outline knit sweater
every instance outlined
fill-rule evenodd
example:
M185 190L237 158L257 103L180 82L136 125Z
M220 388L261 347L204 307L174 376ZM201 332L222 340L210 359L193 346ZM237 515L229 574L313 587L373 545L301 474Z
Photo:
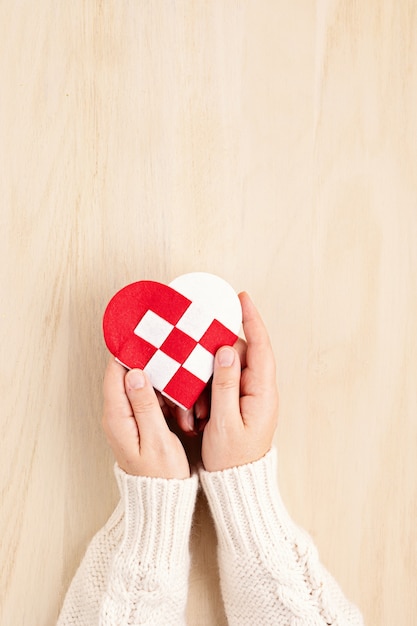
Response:
M310 537L293 523L282 502L276 480L276 453L273 448L265 457L251 464L212 473L200 470L200 481L208 500L218 536L218 554L221 588L229 626L363 626L362 617L356 608L348 602L335 581L320 563L317 551ZM115 473L121 497L115 512L93 539L67 593L57 626L137 626L181 626L186 624L185 613L190 556L188 544L198 484L197 475L183 481L129 476L115 465Z

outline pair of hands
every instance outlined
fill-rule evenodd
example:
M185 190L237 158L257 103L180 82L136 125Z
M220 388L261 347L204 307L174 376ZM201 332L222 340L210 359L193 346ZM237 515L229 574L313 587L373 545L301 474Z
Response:
M234 347L222 347L216 352L210 398L203 394L192 410L186 411L172 405L153 389L146 375L139 370L130 370L127 374L125 368L113 359L109 362L104 379L104 396L103 427L119 467L129 474L152 477L184 479L190 477L190 460L193 454L188 450L190 441L198 440L198 455L206 471L218 471L256 461L266 454L271 447L278 416L278 396L275 377L275 362L267 331L257 310L247 294L239 294L243 315L243 325L246 341L239 339ZM195 435L196 430L201 432L200 437L181 436L181 432Z

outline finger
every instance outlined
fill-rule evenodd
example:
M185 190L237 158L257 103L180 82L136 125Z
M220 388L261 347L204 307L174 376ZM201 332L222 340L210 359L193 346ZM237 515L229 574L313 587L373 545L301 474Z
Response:
M239 403L240 391L240 383L241 367L238 353L234 348L225 346L219 349L215 355L212 385L211 407L210 420L214 420L219 426L226 420L231 421L240 417Z
M166 418L170 417L174 417L181 430L186 433L190 434L195 432L194 425L195 427L194 416L194 408L188 409L183 409L176 404L169 398L163 395L158 390L156 393L159 404Z
M204 389L197 400L194 409L196 420L200 421L208 418L210 411L211 384L211 381Z
M194 433L194 411L192 406L190 409L184 409L178 406L175 406L174 412L176 420L178 424L182 431L189 434Z
M137 425L132 413L131 407L125 391L124 380L126 369L119 363L112 358L108 363L104 377L103 388L104 402L102 423L104 431L119 463L122 460L120 454L121 450L130 458L137 454L139 437Z
M211 391L211 380L200 395L195 404L194 410L195 414L195 430L199 433L203 432L208 420L210 413Z
M243 315L243 326L247 342L246 361L247 368L249 369L257 381L263 381L268 384L275 379L275 362L271 344L267 330L258 311L249 296L246 292L242 292L239 296L241 302Z
M194 432L194 418L193 409L183 409L176 404L169 398L167 396L163 396L160 392L157 392L157 396L161 407L163 411L165 416L167 416L167 414L163 407L168 409L171 416L174 416L178 424L183 432L189 433Z
M105 372L103 384L103 394L106 411L112 414L116 413L120 415L129 415L131 412L130 405L125 391L124 378L127 370L118 362L113 357L109 361Z
M148 437L157 434L166 434L169 430L160 406L155 392L146 375L142 370L136 369L132 369L125 375L125 388L139 431L141 443Z
M201 444L202 438L200 434L200 436L190 437L185 433L181 430L176 419L174 418L170 418L172 419L168 422L171 430L179 439L185 451L191 468L197 468L201 463Z
M171 408L175 408L177 406L169 397L165 396L162 395L161 392L158 392L164 400L165 404Z
M158 400L159 405L166 420L172 418L173 416L171 407L167 404L164 397L159 391L155 389L155 393Z
M239 337L233 347L237 350L241 364L241 368L244 369L246 366L246 361L247 343L243 338Z

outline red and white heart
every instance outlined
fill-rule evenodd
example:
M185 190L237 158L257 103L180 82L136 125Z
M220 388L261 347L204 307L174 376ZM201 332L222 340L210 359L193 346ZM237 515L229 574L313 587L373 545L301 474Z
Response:
M182 408L191 408L212 376L215 352L223 345L232 345L236 342L242 319L242 313L239 298L231 286L218 276L201 272L181 275L168 285L152 281L141 281L128 285L115 294L108 304L103 317L103 329L106 345L119 362L129 369L139 368L145 371L154 387Z

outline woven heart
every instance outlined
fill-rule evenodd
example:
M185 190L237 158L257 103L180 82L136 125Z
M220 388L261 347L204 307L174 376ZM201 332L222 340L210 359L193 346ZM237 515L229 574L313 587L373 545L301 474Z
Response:
M190 273L179 277L167 285L152 281L140 281L124 287L111 299L104 313L103 329L106 345L119 362L129 369L139 368L145 371L154 387L182 408L191 408L212 376L215 352L223 345L233 345L237 340L242 318L240 302L235 292L229 284L219 277L205 273Z

